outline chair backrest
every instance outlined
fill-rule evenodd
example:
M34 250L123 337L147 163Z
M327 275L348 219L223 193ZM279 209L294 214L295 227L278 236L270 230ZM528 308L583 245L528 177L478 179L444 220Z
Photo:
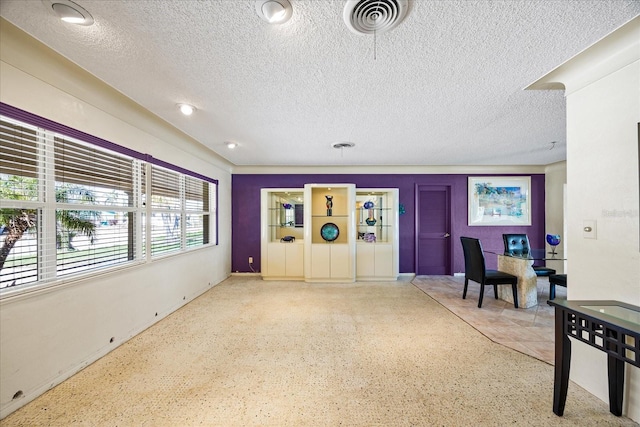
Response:
M479 283L483 283L486 272L485 261L481 243L479 239L467 237L460 237L462 244L465 262L465 278Z
M527 234L503 234L504 248L504 253L507 254L520 256L529 254L531 250L529 240Z

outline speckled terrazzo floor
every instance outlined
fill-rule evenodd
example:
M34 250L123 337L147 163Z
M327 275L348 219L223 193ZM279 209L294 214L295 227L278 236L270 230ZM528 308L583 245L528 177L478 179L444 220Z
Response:
M337 284L310 284L299 282L265 282L257 277L232 277L3 420L2 426L432 426L493 426L516 425L545 426L629 426L638 424L609 414L608 405L571 382L564 418L556 417L551 410L553 366L491 341L409 282Z

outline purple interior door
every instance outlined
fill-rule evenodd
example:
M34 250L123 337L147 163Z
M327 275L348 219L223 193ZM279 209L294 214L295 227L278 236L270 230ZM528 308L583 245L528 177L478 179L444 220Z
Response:
M416 185L416 265L416 275L451 275L451 244L450 229L451 221L450 186L442 185Z

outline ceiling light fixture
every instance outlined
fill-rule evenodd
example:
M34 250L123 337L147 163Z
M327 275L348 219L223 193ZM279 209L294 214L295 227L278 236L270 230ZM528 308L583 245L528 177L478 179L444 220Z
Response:
M42 0L45 5L49 8L49 10L63 21L68 23L72 23L78 25L88 26L94 24L94 20L89 12L79 5L69 0Z
M292 7L289 0L256 0L255 5L256 11L259 17L268 22L274 24L280 24L285 22L291 18L292 14Z
M187 116L188 116L192 115L195 111L196 109L192 105L181 103L183 104L178 104L178 107L181 113Z
M227 142L226 143L226 144L229 149L233 149L237 147L238 145L238 143L230 141L229 141Z

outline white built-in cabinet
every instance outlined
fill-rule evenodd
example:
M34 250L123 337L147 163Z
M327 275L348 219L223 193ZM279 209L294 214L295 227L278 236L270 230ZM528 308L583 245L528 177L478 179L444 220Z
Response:
M302 280L304 276L304 195L303 189L261 189L261 274L264 280Z
M303 188L261 189L261 273L264 280L304 280L308 282L329 282L380 281L397 280L399 273L398 226L399 221L398 204L398 189L372 189L356 188L354 184L306 184Z
M356 192L356 227L357 231L356 250L356 280L362 281L371 280L397 280L399 272L398 233L399 217L398 208L399 204L398 197L398 189L366 189L358 188Z
M309 282L355 282L355 184L306 184L304 188L305 200L305 280Z

